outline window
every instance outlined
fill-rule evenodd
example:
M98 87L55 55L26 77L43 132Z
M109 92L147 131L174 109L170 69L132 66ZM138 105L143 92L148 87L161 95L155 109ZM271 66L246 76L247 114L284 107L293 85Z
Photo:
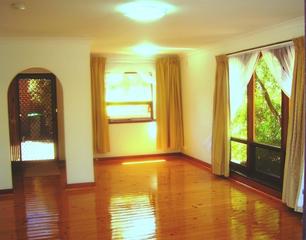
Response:
M276 80L272 74L266 62L260 53L259 59L255 66L255 70L247 86L247 88L242 95L239 106L235 106L235 111L231 113L231 170L241 173L264 184L268 185L278 190L282 189L282 182L284 165L286 137L288 113L288 98L284 93Z
M106 102L107 112L110 123L140 122L153 120L153 100L154 92L153 85L154 81L151 73L124 72L126 73L107 73L106 76L105 86L106 88Z

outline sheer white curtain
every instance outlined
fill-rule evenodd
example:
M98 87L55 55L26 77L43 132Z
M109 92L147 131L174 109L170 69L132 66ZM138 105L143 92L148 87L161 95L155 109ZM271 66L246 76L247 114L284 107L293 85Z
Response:
M303 211L303 203L304 197L303 193L304 187L304 168L302 168L302 172L300 180L300 183L298 191L298 195L295 206L295 211L300 212L302 213Z
M291 96L291 92L293 73L295 53L293 44L288 46L285 46L263 50L262 51L263 58L264 60L267 64L272 74L277 82L286 95L289 97Z
M259 55L259 50L254 52L244 53L230 56L228 60L229 62L229 74L230 96L230 108L231 118L235 115L239 107L242 104L245 91L253 73L254 73L256 63L258 59Z

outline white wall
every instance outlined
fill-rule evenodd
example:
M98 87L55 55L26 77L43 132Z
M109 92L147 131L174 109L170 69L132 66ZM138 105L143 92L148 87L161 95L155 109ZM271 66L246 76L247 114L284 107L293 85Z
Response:
M156 146L156 122L146 122L142 123L131 123L113 124L109 124L110 146L110 152L105 154L95 154L94 157L98 158L120 156L138 155L155 154L163 153L166 151L158 150ZM132 57L116 56L115 58L107 57L106 72L151 72L155 79L155 63L154 59L143 59L131 56Z
M215 72L215 56L221 54L226 54L232 52L274 43L287 40L304 35L304 18L293 19L293 20L241 36L232 39L228 39L186 55L182 57L182 78L183 100L184 127L185 141L184 153L206 162L211 163L211 142L213 103L213 99Z
M124 156L154 154L163 152L156 149L156 122L145 122L143 123L134 123L114 124L110 124L109 132L110 134L110 144L111 152L101 155L97 155L97 157L101 157Z
M258 47L263 45L276 43L278 42L290 40L294 38L299 37L304 35L304 17L300 17L295 19L272 26L253 32L230 39L226 39L223 41L207 47L210 51L214 52L215 55L224 54L251 48Z
M212 121L213 99L213 95L215 71L215 64L214 55L207 51L202 50L181 58L182 84L183 111L184 131L184 153L191 156L209 163L211 162L211 137Z
M94 182L92 144L91 109L90 82L90 71L89 67L90 45L89 41L73 39L32 39L28 38L14 39L8 39L2 38L0 41L0 99L1 103L0 114L0 176L0 189L7 189L12 188L11 169L10 161L7 98L7 92L9 84L16 74L26 69L34 67L39 67L44 68L55 74L61 83L63 88L64 102L64 123L67 177L67 184L73 183Z

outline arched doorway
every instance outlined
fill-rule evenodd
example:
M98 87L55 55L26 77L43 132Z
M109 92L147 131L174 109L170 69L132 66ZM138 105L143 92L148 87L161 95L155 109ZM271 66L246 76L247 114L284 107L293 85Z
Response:
M9 87L8 95L9 121L11 148L11 161L18 161L49 160L54 160L58 158L57 143L58 143L57 128L57 108L56 85L56 78L54 74L47 72L49 73L21 73L16 76Z

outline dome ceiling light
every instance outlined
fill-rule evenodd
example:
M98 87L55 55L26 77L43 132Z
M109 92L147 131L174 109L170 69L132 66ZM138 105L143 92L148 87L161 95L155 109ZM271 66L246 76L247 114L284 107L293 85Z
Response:
M140 1L135 1L119 5L116 9L124 15L136 21L143 22L150 22L155 21L162 18L163 17L167 14L174 11L174 6L164 2L158 1L142 0L138 0Z

